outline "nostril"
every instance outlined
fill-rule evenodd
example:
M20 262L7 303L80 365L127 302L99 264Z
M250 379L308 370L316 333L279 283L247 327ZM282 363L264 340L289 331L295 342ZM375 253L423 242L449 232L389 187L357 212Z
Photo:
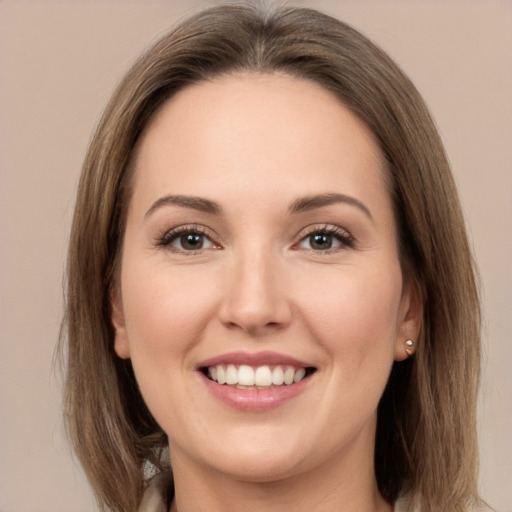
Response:
M254 318L239 318L238 321L232 321L224 322L225 327L230 330L241 330L251 336L260 336L274 332L283 329L286 324L274 321L266 322L263 320L259 321Z

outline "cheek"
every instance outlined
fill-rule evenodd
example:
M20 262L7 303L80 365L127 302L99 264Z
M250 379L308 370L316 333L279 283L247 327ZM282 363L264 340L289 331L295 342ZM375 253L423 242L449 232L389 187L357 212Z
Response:
M196 345L201 341L203 332L214 311L213 286L202 286L203 280L196 269L194 279L187 269L173 269L157 263L152 268L149 264L139 269L133 264L122 282L123 302L130 355L139 386L151 410L160 410L161 406L152 402L163 399L162 390L182 386L183 378L194 366L191 356Z
M187 269L173 269L157 263L153 266L147 265L139 267L132 265L122 281L123 301L130 356L139 388L149 409L158 423L168 431L180 427L175 424L181 416L180 411L187 410L194 391L190 387L190 379L186 379L194 368L194 348L201 343L202 337L214 309L213 305L216 299L213 295L214 286L202 286L203 280L196 268L194 280Z
M300 288L310 290L307 294L302 293L301 306L303 319L308 323L308 327L330 355L334 363L344 367L344 374L356 376L364 365L371 364L377 369L383 367L388 371L393 359L398 326L398 316L402 284L400 268L387 265L387 273L354 266L342 268L339 272L331 272L315 275L309 284L303 283Z

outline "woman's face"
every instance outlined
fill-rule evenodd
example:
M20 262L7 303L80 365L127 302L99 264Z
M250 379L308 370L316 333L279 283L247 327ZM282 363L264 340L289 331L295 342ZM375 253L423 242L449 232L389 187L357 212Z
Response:
M255 481L268 481L336 464L372 460L377 406L394 360L405 359L405 340L417 334L417 307L402 279L397 250L397 236L383 158L370 130L330 93L311 82L285 76L249 75L224 77L186 88L165 104L145 131L136 160L132 198L129 206L118 287L113 294L113 322L117 329L114 349L121 358L131 358L141 392L154 417L168 435L174 466L192 466Z

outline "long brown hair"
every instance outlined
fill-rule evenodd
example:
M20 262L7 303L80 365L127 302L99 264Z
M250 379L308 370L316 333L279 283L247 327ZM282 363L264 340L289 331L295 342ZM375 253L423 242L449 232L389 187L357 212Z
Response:
M311 9L286 7L267 9L253 3L237 3L210 8L184 22L155 44L135 63L115 92L94 135L86 157L77 196L68 256L66 310L61 337L61 349L67 360L65 411L71 441L94 489L101 509L126 512L136 511L149 472L161 470L159 455L167 440L148 410L138 390L130 362L121 360L114 354L109 295L119 260L127 207L130 197L130 164L139 136L159 107L179 90L191 84L240 71L282 73L311 80L334 92L374 133L388 162L390 191L393 199L400 242L400 258L405 277L416 281L424 302L424 321L415 358L395 364L379 407L375 457L375 470L380 492L391 504L401 492L409 491L416 496L423 512L461 512L469 502L477 501L477 448L475 411L480 359L480 313L474 266L456 189L439 135L424 103L412 83L385 53L348 25Z

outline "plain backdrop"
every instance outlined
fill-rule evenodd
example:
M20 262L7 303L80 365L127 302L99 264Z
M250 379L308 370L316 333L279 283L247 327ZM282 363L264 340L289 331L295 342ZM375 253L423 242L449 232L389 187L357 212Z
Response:
M136 55L174 23L207 3L200 1L90 0L0 1L0 512L83 512L96 510L84 477L72 457L63 436L60 407L60 384L52 369L52 359L62 313L62 273L75 188L89 137L113 88ZM483 281L486 319L484 369L479 414L481 453L481 493L501 512L512 511L512 221L512 2L506 0L400 0L322 1L308 3L350 22L387 50L409 74L430 106L447 147L459 187Z

